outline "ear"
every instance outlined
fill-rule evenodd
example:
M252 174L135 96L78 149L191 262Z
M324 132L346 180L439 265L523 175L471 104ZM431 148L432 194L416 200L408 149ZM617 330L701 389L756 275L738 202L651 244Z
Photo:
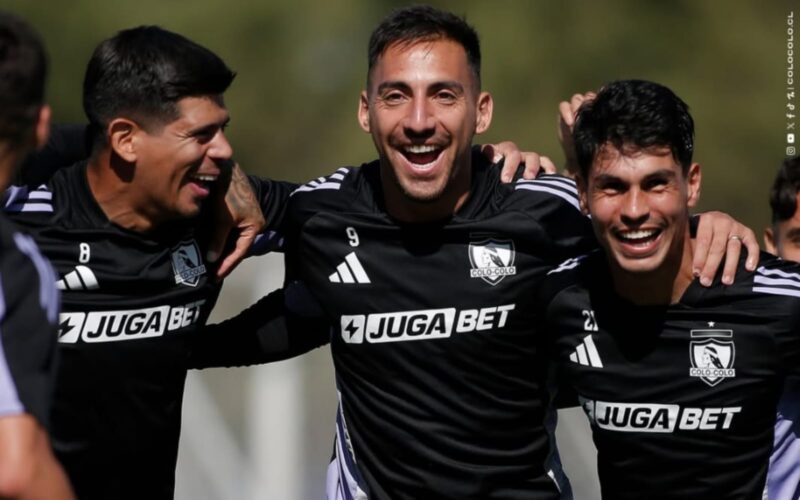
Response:
M776 242L772 227L767 226L764 231L764 242L766 251L774 255L778 255L777 242Z
M42 148L47 142L49 138L51 117L51 108L47 105L43 105L40 110L38 119L36 124L35 131L36 149Z
M359 100L358 118L359 124L364 132L371 133L369 115L369 103L367 91L365 90L361 92Z
M124 118L116 118L110 122L107 128L107 132L109 145L113 152L126 161L131 163L137 160L135 135L142 130L134 121Z
M575 179L577 186L578 190L580 207L582 211L585 215L589 215L588 198L587 194L588 188L587 182L581 174L576 174Z
M698 202L700 197L701 179L701 166L697 163L692 163L687 172L687 207L694 207Z
M486 92L481 92L478 98L477 106L476 127L475 133L480 134L487 130L491 123L493 111L493 99L490 93Z

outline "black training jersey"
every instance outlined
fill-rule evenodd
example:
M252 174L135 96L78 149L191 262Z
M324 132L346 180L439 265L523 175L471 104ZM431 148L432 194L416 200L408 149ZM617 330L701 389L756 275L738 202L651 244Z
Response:
M58 293L53 285L54 275L51 267L41 255L33 240L11 224L7 219L0 214L0 417L29 413L44 427L48 426L55 371L56 338L55 333L58 310Z
M591 244L587 220L580 214L574 183L556 175L502 186L497 173L476 155L470 197L451 220L427 224L400 224L383 210L378 161L356 168L344 168L299 188L291 197L287 211L287 301L292 303L291 287L300 281L315 296L333 327L331 342L339 400L335 459L328 472L329 498L414 499L427 498L540 499L560 497L554 478L560 473L549 423L549 390L545 383L547 364L534 318L534 291L548 268Z
M157 233L145 235L125 229L109 221L91 194L86 177L85 162L58 171L48 184L38 188L14 187L8 192L5 211L32 234L56 269L63 302L58 335L61 359L56 388L52 426L54 448L81 499L172 499L184 382L195 329L205 323L221 288L213 279L214 269L206 260L206 236L190 221L169 226ZM280 207L290 191L279 185L272 193L260 192L268 220L280 220Z
M750 274L740 266L734 285L726 286L717 281L710 289L693 282L676 305L657 307L638 307L618 297L613 290L604 255L598 251L584 258L567 261L550 273L543 290L547 326L554 339L554 355L565 386L576 391L591 424L598 453L598 469L604 499L663 499L716 498L730 500L761 499L771 447L777 403L786 374L796 374L800 365L800 267L762 253L760 269Z

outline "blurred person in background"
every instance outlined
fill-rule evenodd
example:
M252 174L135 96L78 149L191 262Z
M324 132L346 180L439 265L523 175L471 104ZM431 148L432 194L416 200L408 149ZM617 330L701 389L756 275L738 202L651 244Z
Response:
M773 448L766 484L765 499L774 500L800 500L800 383L793 379L788 379L778 409ZM785 160L778 171L770 193L771 223L764 231L764 243L767 251L786 260L800 262L800 206L797 199L800 194L800 158L793 157Z
M53 271L30 237L23 234L0 213L0 497L16 499L43 499L66 500L74 497L65 473L53 455L48 432L56 363L56 324L59 306ZM46 53L39 37L29 25L14 15L0 11L0 189L7 186L19 164L30 150L45 144L49 130L50 108L43 102L47 67Z

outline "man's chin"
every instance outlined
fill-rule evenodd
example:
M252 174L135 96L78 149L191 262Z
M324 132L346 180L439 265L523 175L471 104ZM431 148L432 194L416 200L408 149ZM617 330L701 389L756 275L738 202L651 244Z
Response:
M613 257L615 262L615 267L627 274L645 276L656 272L660 270L662 266L663 260L656 255L645 257L632 258L627 256L621 256L617 255Z
M196 203L194 204L187 204L179 208L177 213L177 217L183 219L191 219L196 217L200 215L203 206L202 203Z
M423 204L431 204L439 201L442 197L444 191L443 187L434 185L436 183L430 182L403 183L401 182L399 186L404 197L407 200L414 203Z

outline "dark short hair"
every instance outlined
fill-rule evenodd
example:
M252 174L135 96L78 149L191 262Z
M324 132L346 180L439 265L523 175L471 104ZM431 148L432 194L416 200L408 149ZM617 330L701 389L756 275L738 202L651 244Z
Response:
M104 131L110 121L116 117L125 116L137 121L144 127L160 126L179 117L177 102L184 97L220 95L228 88L236 74L218 56L206 48L180 35L155 26L142 26L122 31L101 43L95 50L88 64L83 84L83 102L85 113L96 134L104 139Z
M439 10L427 5L417 5L392 11L373 31L370 38L368 50L368 85L371 72L381 56L389 47L399 44L409 46L419 42L440 40L444 39L453 41L461 45L466 52L468 63L474 74L479 88L480 81L481 55L479 37L475 29L467 23L465 19L450 12Z
M681 165L685 174L692 161L694 138L694 123L686 103L668 88L653 82L638 80L620 80L608 84L602 88L595 99L587 102L579 109L573 131L573 136L578 164L582 175L587 176L593 161L604 145L609 144L621 151L628 148L643 150L659 147L668 147L676 161Z
M786 159L782 164L773 183L770 195L770 204L772 211L772 222L773 224L793 218L797 208L797 194L800 189L800 157L795 156Z
M39 112L44 102L44 94L47 71L47 59L43 44L33 28L20 18L7 12L0 11L0 140L17 142L38 122Z

